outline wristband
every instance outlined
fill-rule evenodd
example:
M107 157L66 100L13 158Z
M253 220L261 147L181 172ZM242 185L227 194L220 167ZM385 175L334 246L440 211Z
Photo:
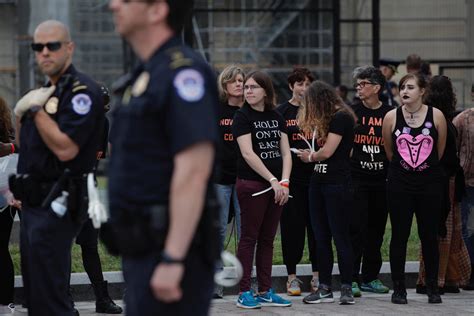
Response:
M312 162L312 157L313 151L311 151L308 157L308 162Z
M272 181L277 181L279 180L275 177L273 177L269 179L270 184Z
M281 183L285 183L283 182L290 183L290 180L288 179L283 179L279 182Z
M12 155L15 151L15 147L13 143L10 143L11 147L11 153Z
M287 182L280 182L280 185L283 187L289 188L289 183Z
M180 260L172 257L165 251L167 250L163 250L160 255L160 263L165 264L184 264L184 259L182 259Z

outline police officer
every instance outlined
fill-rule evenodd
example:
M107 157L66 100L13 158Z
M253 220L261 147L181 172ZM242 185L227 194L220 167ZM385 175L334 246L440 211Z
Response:
M379 96L380 101L385 104L389 105L391 107L396 107L400 105L397 102L394 97L395 97L392 92L390 81L397 71L398 65L399 67L400 62L392 59L387 58L379 59L379 68L386 79L386 83Z
M73 239L87 216L87 197L86 184L84 175L92 171L95 164L99 138L97 126L103 124L104 115L99 86L92 79L76 70L72 64L74 46L67 27L59 21L49 20L39 24L34 33L34 40L31 46L40 70L49 79L44 87L30 91L18 101L14 111L20 130L20 148L18 168L19 176L10 179L10 187L16 198L22 201L21 241L22 269L23 279L29 315L74 315L73 305L69 295L70 255Z
M98 251L98 240L99 230L94 228L92 222L89 218L82 227L76 239L76 243L81 246L82 261L85 270L91 282L96 299L96 313L117 314L122 313L122 308L114 303L108 293L108 283L104 280L101 263ZM104 123L100 128L100 142L96 157L97 157L96 167L99 161L106 158L108 143L109 122L105 116ZM103 101L104 113L107 113L110 109L110 96L106 85L100 84L100 89Z
M207 315L213 290L214 261L206 253L209 248L218 248L218 220L211 238L205 238L207 231L204 224L210 217L206 203L206 192L213 163L214 147L217 142L217 110L218 102L216 81L212 71L196 53L181 43L180 33L184 23L190 16L193 2L188 0L144 1L111 0L109 6L113 12L116 29L131 45L141 62L128 80L120 87L123 92L121 105L114 113L111 135L111 154L109 168L109 199L112 222L116 228L121 226L117 235L122 246L135 237L144 241L129 245L129 249L121 249L123 256L123 271L127 289L125 301L127 315Z

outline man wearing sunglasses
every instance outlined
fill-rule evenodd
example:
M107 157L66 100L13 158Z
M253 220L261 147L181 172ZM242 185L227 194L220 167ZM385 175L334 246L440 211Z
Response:
M75 315L73 304L69 295L70 257L72 242L87 217L87 196L85 175L93 170L96 160L96 153L99 147L100 129L104 121L103 103L99 85L92 79L76 70L72 64L74 46L66 26L60 22L51 20L42 23L35 29L33 42L31 46L39 69L47 80L44 86L30 91L18 101L14 110L16 117L20 143L20 150L17 177L10 179L10 186L16 198L22 201L21 242L22 270L23 280L29 315Z
M111 213L111 222L119 232L116 236L128 236L121 239L119 252L123 255L123 271L127 289L125 301L127 315L207 315L214 287L213 276L219 247L217 207L211 207L205 191L210 187L209 179L213 163L215 145L218 141L217 124L218 95L215 76L203 59L191 49L183 45L181 35L184 23L190 20L193 0L139 0L135 1L113 0L108 3L113 13L116 30L128 41L141 62L130 76L118 89L123 95L120 106L115 110L110 140L112 145L109 167L109 201Z

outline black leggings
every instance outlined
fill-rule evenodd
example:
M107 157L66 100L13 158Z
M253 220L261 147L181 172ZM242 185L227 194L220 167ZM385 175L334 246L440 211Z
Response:
M410 234L413 216L415 213L418 227L418 234L421 241L423 257L425 261L426 275L426 280L436 281L438 276L439 263L438 232L441 208L441 193L442 189L440 183L435 183L431 184L427 184L423 192L415 193L395 192L389 185L387 189L387 198L392 228L392 236L390 246L390 263L393 282L405 280L405 268L407 244Z
M296 274L296 266L302 259L305 243L305 236L307 233L309 256L312 266L312 272L318 271L314 235L311 226L309 215L309 203L308 192L309 186L292 182L290 187L292 198L288 201L283 210L280 220L283 260L289 274Z
M92 284L98 284L105 280L103 278L102 268L98 251L98 230L94 228L90 219L84 223L79 234L76 239L76 243L81 246L82 254L83 265L86 272Z
M354 190L354 203L353 212L351 218L351 231L352 243L354 254L353 281L360 283L359 274L362 261L362 283L368 283L378 278L379 272L382 265L382 261L381 248L387 220L388 212L386 200L386 186L384 181L378 185L365 185L355 181L353 182Z
M9 248L9 243L14 217L17 210L12 207L8 207L0 213L0 305L7 305L13 302L14 286L14 270Z

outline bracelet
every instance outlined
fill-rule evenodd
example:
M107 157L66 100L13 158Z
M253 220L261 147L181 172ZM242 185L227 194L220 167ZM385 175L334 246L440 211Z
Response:
M273 177L269 179L270 184L272 181L277 181L279 180L275 177Z
M12 143L10 143L11 147L11 153L12 155L15 151L15 145Z
M180 260L172 257L165 251L167 250L163 250L160 255L160 263L165 264L184 264L184 259L182 259Z
M312 162L312 157L313 151L311 151L308 157L308 162Z
M281 183L285 183L283 182L290 183L290 180L288 179L283 179L279 182Z

